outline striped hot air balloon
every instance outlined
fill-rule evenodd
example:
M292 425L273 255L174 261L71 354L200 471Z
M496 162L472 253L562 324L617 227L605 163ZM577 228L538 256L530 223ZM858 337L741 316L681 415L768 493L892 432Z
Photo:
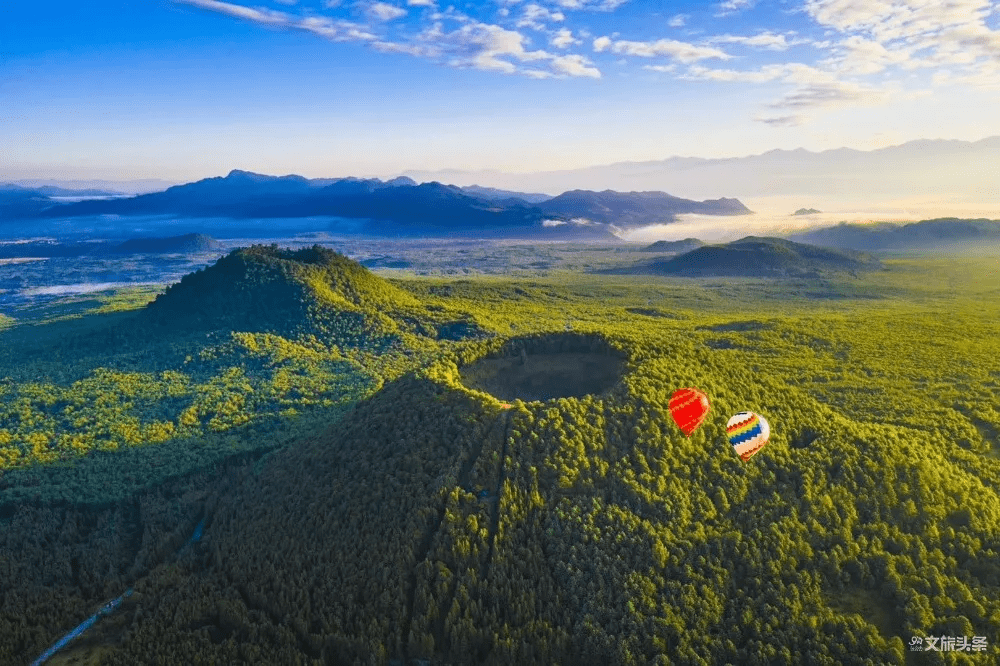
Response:
M729 441L743 461L746 461L761 449L768 441L770 433L769 425L763 417L752 412L742 412L733 416L727 423L727 434Z
M709 412L710 404L707 395L694 388L682 388L675 392L670 399L669 406L672 417L684 434L689 437L701 424Z

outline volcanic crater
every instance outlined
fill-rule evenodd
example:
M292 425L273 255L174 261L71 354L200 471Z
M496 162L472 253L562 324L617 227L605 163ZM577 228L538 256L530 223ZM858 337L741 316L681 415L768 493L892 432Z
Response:
M583 334L554 333L510 340L497 352L479 359L461 368L460 373L463 383L470 388L488 393L501 400L544 401L559 398L574 398L607 392L621 379L625 366L625 353L611 346L603 337Z

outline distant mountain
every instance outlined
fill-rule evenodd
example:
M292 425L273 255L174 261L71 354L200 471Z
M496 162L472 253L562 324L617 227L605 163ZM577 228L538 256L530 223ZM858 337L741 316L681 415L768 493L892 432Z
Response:
M683 240L673 241L664 241L666 240L657 241L642 249L647 252L680 253L687 252L702 246L706 244L697 238L688 238Z
M39 191L13 187L0 189L0 224L7 221L32 217L40 213L55 203L49 196Z
M99 180L70 180L48 179L19 179L10 182L15 185L31 189L36 189L48 186L77 192L91 190L101 191L119 194L138 194L164 190L177 183L158 179L147 179L123 181Z
M614 272L633 274L657 274L693 277L724 276L765 277L816 277L833 272L851 272L879 268L879 263L871 257L852 251L827 249L777 238L751 236L723 245L707 245L674 257L648 260L632 267Z
M951 247L985 244L995 245L1000 244L1000 220L942 218L901 225L888 223L866 225L845 223L789 236L789 238L822 246L867 251L919 249L943 249Z
M5 183L0 185L0 222L29 218L40 214L45 210L60 203L55 197L104 197L113 196L118 194L109 190L91 189L69 189L48 185L36 187L26 187L16 184Z
M117 195L122 193L116 191L97 189L69 189L61 187L49 185L45 185L37 187L26 187L15 184L5 183L7 184L0 184L0 191L18 191L35 192L48 197L58 197L62 196L77 197L95 196L93 197L112 196Z
M517 197L489 199L458 187L434 182L417 185L410 179L402 177L386 182L376 179L309 180L295 175L276 177L235 170L224 178L212 178L126 199L81 201L47 208L37 214L50 218L107 215L165 215L241 219L329 217L365 221L358 232L376 235L463 235L559 238L612 237L616 228L674 221L681 212L725 215L744 214L751 212L736 199L721 199L699 202L682 199L660 192L593 192L576 190L533 205ZM486 194L493 197L517 193L492 191Z
M492 201L501 201L511 199L518 199L527 203L538 203L554 198L550 195L537 193L525 193L475 185L460 188L465 192L473 196Z
M593 221L622 226L638 226L675 221L677 214L698 213L713 215L741 215L753 213L736 199L720 199L698 202L680 198L661 192L628 192L572 190L537 205L546 215L588 219Z
M822 212L818 210L813 208L801 208L797 210L791 215L798 216L817 214Z
M116 247L115 251L122 253L151 254L184 253L204 252L218 250L223 247L221 243L208 235L193 233L184 235L165 238L145 238L131 239L122 243Z
M569 170L526 173L450 170L446 172L410 171L405 173L417 180L446 179L460 185L478 183L501 188L560 193L573 188L670 191L686 197L703 198L726 192L743 198L793 195L842 202L863 202L886 201L918 196L923 199L959 197L964 200L981 200L988 196L984 193L1000 191L1000 171L995 167L1000 150L1000 135L973 142L940 140L918 140L891 147L867 151L844 148L815 152L802 149L772 151L752 156L710 159L687 157L672 157L662 160L620 163Z
M191 233L186 235L164 238L145 238L131 239L121 243L110 241L59 241L43 240L28 242L0 243L0 258L35 257L65 257L96 256L122 254L175 254L217 251L222 249L223 245L208 235Z

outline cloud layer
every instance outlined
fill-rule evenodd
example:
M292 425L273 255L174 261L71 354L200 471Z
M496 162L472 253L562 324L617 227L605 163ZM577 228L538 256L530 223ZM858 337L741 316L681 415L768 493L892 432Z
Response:
M726 0L705 6L705 11L660 16L637 22L638 10L624 0L498 0L464 12L431 0L326 0L318 7L291 0L272 0L271 7L216 0L173 0L182 4L271 28L305 31L326 40L360 42L379 52L407 54L447 66L476 69L537 79L600 78L614 66L616 74L633 67L666 84L673 80L719 85L767 86L774 96L751 113L754 119L773 128L796 126L827 110L880 105L921 97L936 87L957 86L1000 90L1000 0L802 0L798 5L750 0ZM630 35L606 29L619 22L641 32Z

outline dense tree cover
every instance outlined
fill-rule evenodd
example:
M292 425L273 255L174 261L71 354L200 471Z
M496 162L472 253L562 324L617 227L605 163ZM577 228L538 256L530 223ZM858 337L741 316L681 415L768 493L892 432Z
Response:
M778 301L750 300L747 294L777 288L733 281L690 285L568 277L548 283L397 281L420 302L392 313L398 341L378 355L343 342L250 330L213 340L185 385L183 365L137 377L94 370L68 385L117 407L119 422L187 388L180 414L194 404L203 433L218 415L247 416L213 436L253 431L256 409L274 412L300 408L291 396L343 404L367 395L323 433L299 434L296 441L260 459L243 457L100 508L27 501L2 505L0 661L25 663L128 584L137 590L120 611L122 627L104 641L101 663L254 663L579 663L787 664L990 663L1000 658L1000 332L995 281L943 297L927 279L914 299L808 301L793 292L824 287L792 284ZM541 352L623 356L622 378L606 394L505 405L462 384L462 369L483 356ZM746 464L733 454L723 434L727 417L745 408L760 412L772 423L772 443ZM713 400L709 419L688 439L677 430L666 408L672 391L696 385ZM44 393L20 375L5 383L4 404L26 405L35 421L57 430L71 426L48 413ZM912 636L987 637L987 653L909 652ZM428 329L461 311L493 338L442 341ZM366 373L367 390L322 393L339 372ZM225 413L223 403L195 403L201 386L224 381L219 397L244 403ZM275 389L277 369L303 362L295 394ZM202 517L206 536L178 558L173 554Z
M425 310L417 299L342 256L319 246L293 251L264 245L232 252L209 268L187 276L144 309L99 322L63 321L58 334L37 330L45 326L25 326L5 332L0 373L0 469L20 468L32 464L74 460L89 453L179 440L194 441L247 425L271 425L319 407L333 408L353 403L437 349L436 340L483 335L469 316L443 308ZM113 303L100 310L115 311Z

